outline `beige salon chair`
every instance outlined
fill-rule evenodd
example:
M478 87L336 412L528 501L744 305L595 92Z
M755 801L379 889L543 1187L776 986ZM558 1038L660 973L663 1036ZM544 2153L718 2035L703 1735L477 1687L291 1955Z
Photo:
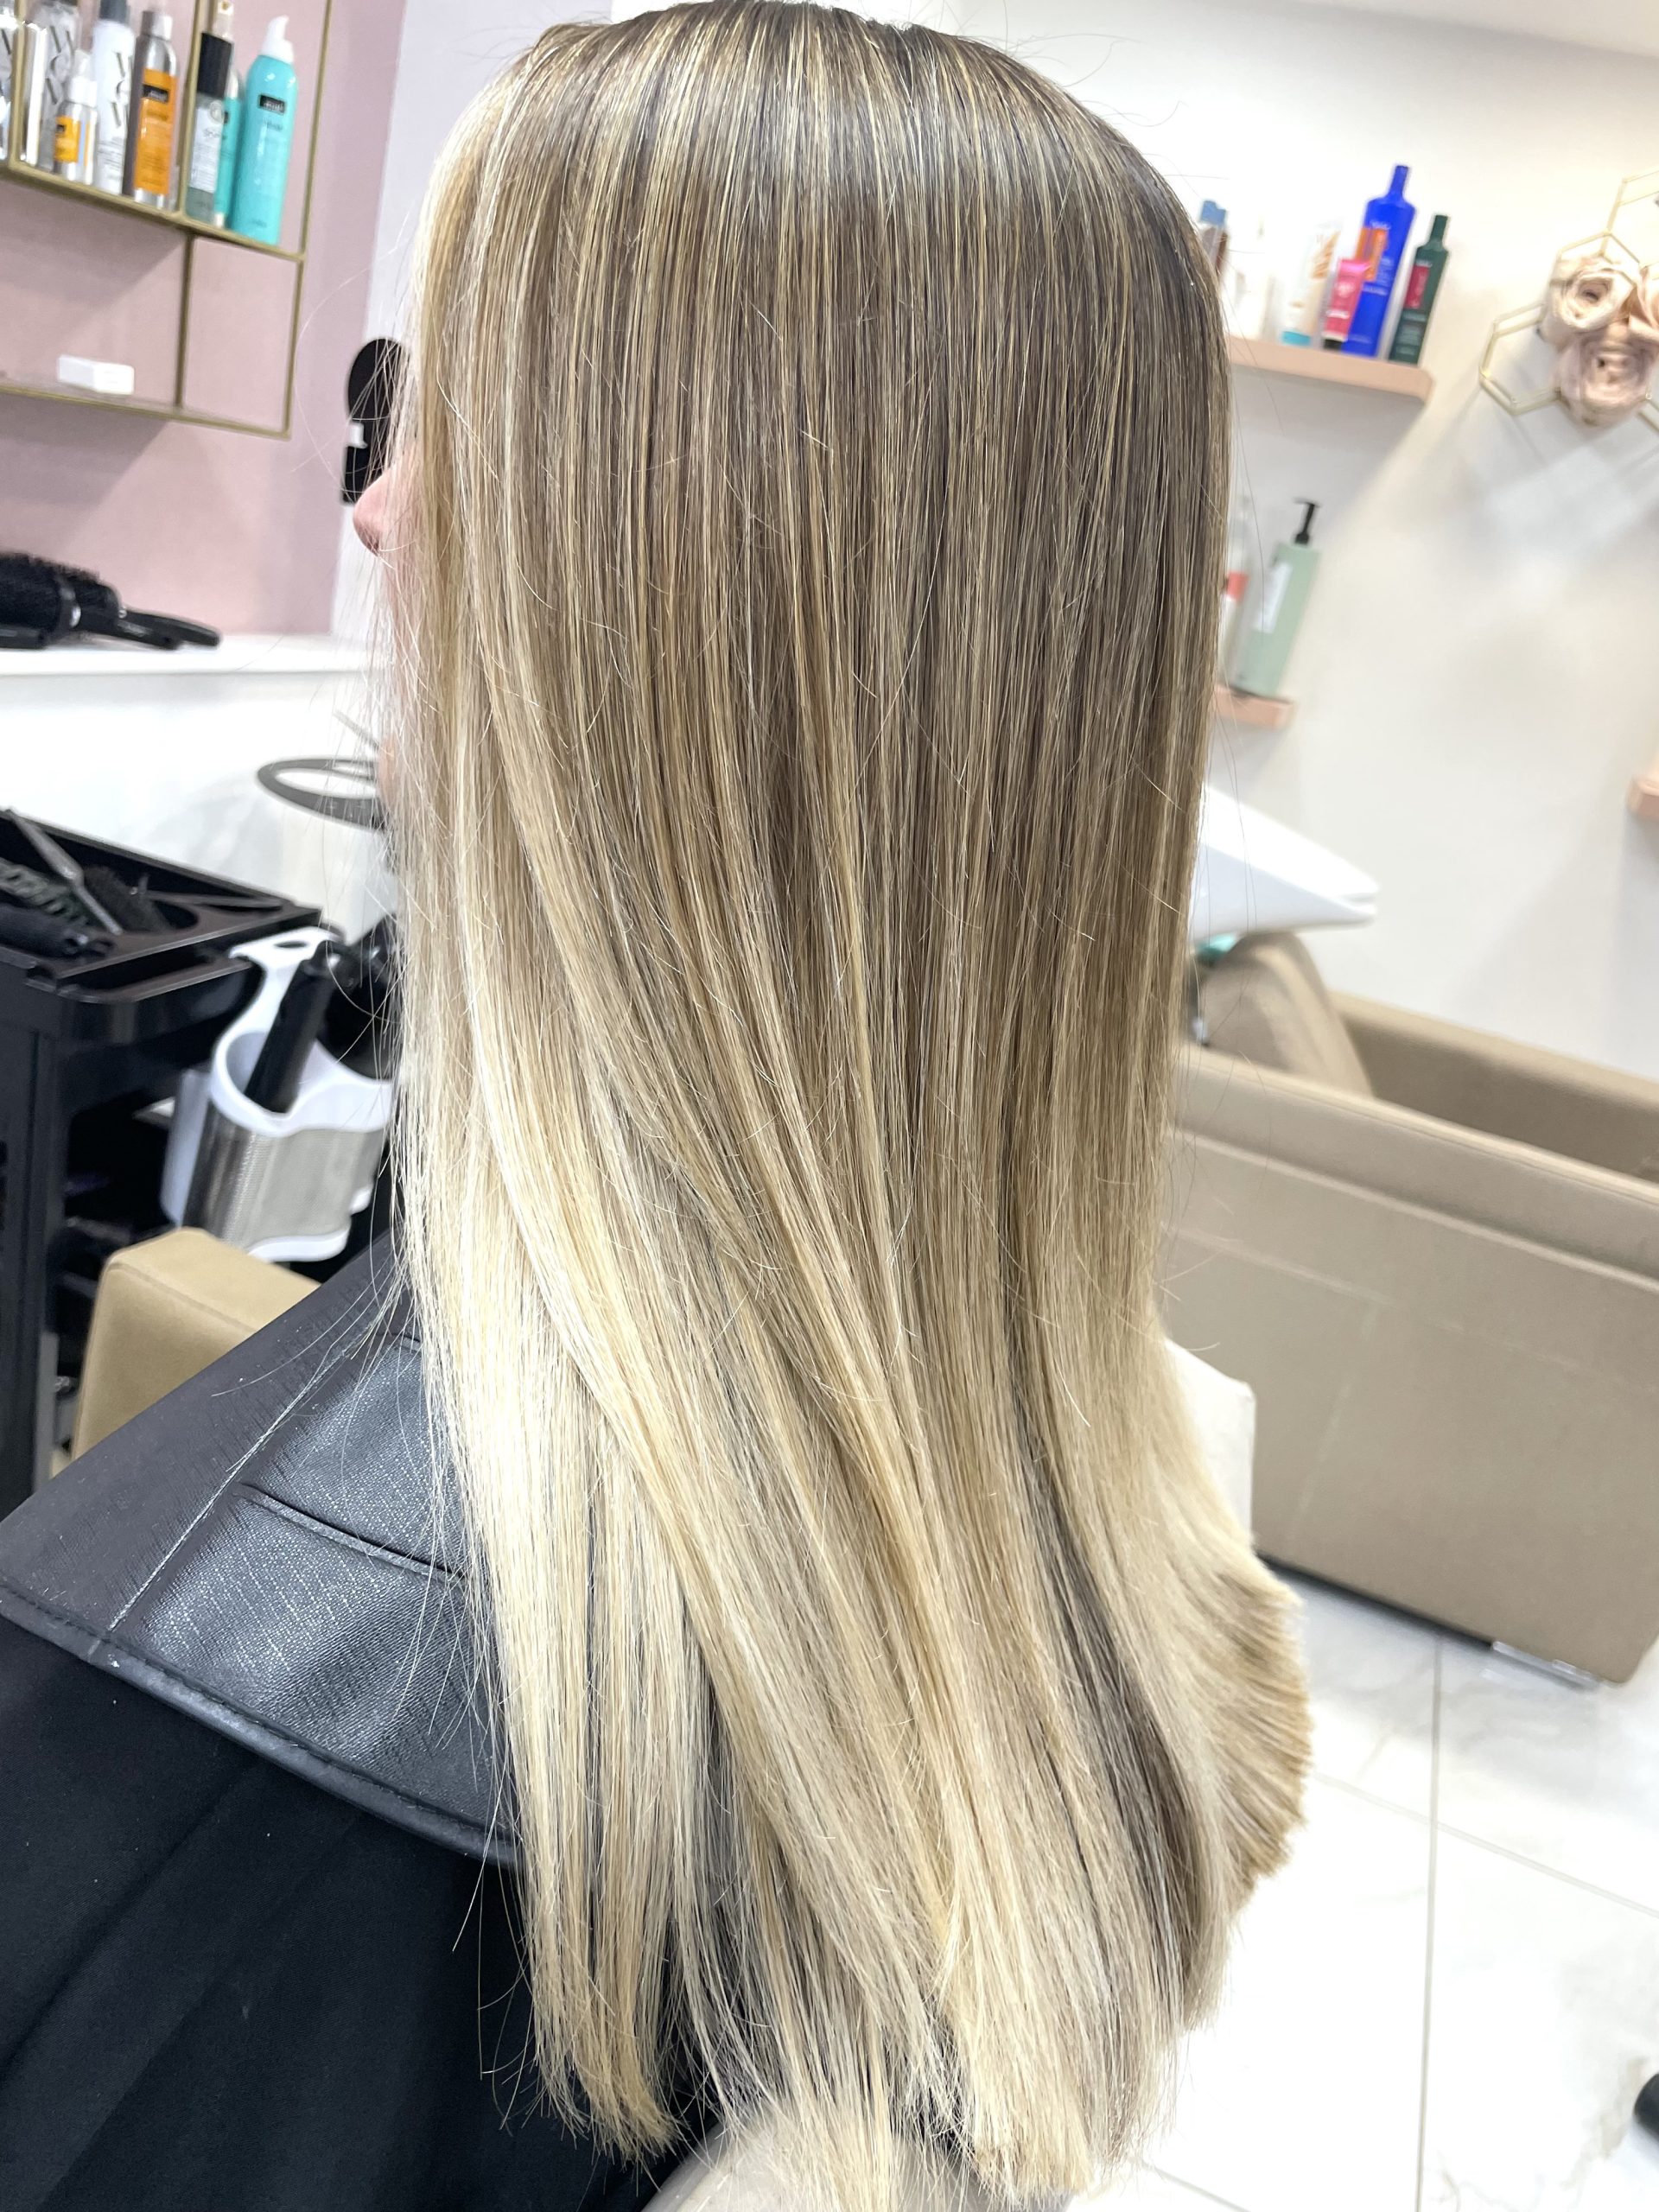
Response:
M308 1279L245 1253L198 1229L179 1229L124 1249L109 1259L99 1279L85 1355L72 1448L77 1456L289 1309L315 1286Z
M1252 1528L1266 1556L1488 1639L1617 1681L1627 1679L1659 1632L1659 1086L1423 1018L1327 994L1299 939L1274 935L1246 938L1202 978L1198 1003L1210 1042L1185 1054L1168 1253L1166 1319L1174 1339L1253 1387L1258 1402Z

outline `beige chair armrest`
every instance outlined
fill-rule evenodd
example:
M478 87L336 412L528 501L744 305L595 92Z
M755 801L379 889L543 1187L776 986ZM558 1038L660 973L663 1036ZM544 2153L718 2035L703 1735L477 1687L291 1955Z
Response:
M1338 996L1338 1008L1377 1095L1393 1103L1434 1117L1639 1179L1659 1181L1659 1084L1364 1000Z
M1452 1625L1618 1681L1628 1678L1659 1632L1659 1277L1609 1265L1376 1188L1374 1182L1308 1167L1287 1141L1239 1145L1192 1129L1179 1148L1166 1268L1166 1324L1181 1344L1249 1382L1258 1398L1252 1528L1264 1555Z
M1387 1101L1332 1090L1219 1054L1190 1049L1185 1052L1177 1101L1180 1127L1207 1140L1465 1222L1503 1232L1552 1250L1659 1279L1659 1187L1568 1158L1438 1119Z
M135 1245L112 1255L101 1274L88 1339L75 1424L73 1451L80 1453L274 1319L314 1287L309 1280L228 1245L197 1229L181 1229Z

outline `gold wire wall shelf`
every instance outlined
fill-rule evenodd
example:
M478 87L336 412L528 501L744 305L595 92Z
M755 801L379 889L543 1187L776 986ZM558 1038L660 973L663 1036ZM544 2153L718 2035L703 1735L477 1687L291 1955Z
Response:
M0 162L0 182L87 206L110 216L161 227L178 237L183 252L170 397L111 396L0 373L0 395L100 410L114 413L282 440L291 433L295 374L315 166L334 0L324 0L312 89L296 247L267 244L187 216L175 197L182 190L182 145L194 90L198 38L211 18L212 0L194 0L188 47L181 53L179 160L175 202L159 209L59 176L22 160L22 130L12 129L6 158ZM193 294L199 248L205 246L266 257L289 264L293 273L288 311L280 422L274 423L245 420L191 405L186 399Z
M234 249L296 263L303 260L303 251L275 245L191 218L176 207L155 208L37 168L17 156L15 147L0 170L0 175L29 188L85 202L106 212L202 238Z
M1543 297L1533 306L1516 308L1497 318L1491 328L1478 368L1482 390L1513 417L1559 404L1584 427L1597 429L1634 418L1659 432L1659 402L1652 391L1656 368L1659 368L1659 335L1648 312L1659 289L1652 281L1659 273L1659 168L1621 179L1604 230L1561 247ZM1552 296L1585 265L1606 271L1622 289L1603 317L1585 326L1577 343L1617 340L1622 331L1632 389L1626 402L1599 416L1563 380L1561 365L1575 350L1572 333L1551 326Z

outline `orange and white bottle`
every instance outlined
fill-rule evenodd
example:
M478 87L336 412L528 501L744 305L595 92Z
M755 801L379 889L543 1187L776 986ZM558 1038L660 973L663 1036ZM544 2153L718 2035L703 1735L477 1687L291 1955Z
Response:
M172 41L172 18L166 10L147 10L143 16L133 60L124 185L126 195L143 206L163 208L170 205L179 102L178 63Z

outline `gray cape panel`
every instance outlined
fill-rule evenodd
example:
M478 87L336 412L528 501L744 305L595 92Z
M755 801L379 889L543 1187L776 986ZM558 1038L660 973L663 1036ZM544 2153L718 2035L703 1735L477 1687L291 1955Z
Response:
M419 1344L384 1239L261 1332L105 1440L0 1523L0 1616L140 1687L334 1795L452 1848L505 1863L514 1856L467 1600L454 1491L429 1452Z

